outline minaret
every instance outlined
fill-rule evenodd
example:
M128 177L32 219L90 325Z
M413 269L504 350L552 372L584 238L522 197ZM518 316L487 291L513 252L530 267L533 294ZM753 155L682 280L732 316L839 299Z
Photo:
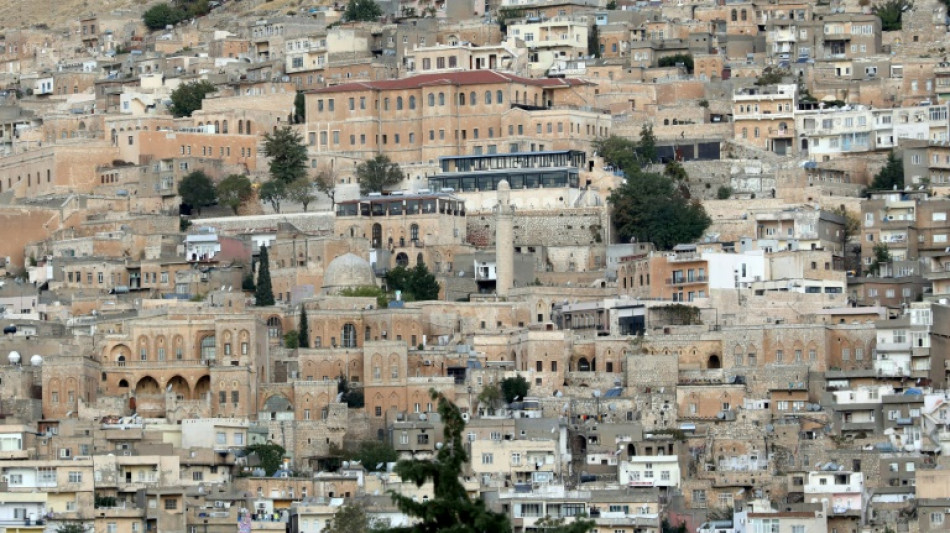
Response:
M513 225L513 208L510 204L510 185L506 180L502 180L497 187L498 204L495 208L496 226L496 292L498 296L507 297L513 285L513 258L514 248Z

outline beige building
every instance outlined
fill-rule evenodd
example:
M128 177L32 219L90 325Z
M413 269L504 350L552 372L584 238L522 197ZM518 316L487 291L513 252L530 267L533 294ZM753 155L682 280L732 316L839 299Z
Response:
M498 152L579 149L590 153L593 140L610 134L610 117L590 108L594 86L590 83L569 79L528 79L491 71L472 71L444 74L426 74L403 79L361 83L347 83L307 93L305 136L311 152L324 157L344 157L355 162L371 158L380 153L386 154L411 174L416 167L432 166L439 157Z

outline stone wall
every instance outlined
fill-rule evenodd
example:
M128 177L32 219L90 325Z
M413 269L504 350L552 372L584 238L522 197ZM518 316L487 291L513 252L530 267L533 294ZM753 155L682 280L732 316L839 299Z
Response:
M514 214L514 246L587 246L606 241L605 225L607 220L607 213L605 207L589 207L572 209L523 211ZM468 234L468 241L477 246L495 246L495 217L488 212L470 213L467 218Z

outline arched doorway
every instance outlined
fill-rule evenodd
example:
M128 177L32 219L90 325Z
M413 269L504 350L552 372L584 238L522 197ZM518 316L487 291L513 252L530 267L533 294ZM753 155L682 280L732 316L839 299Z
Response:
M581 372L587 372L591 371L591 367L590 363L586 357L583 357L578 360L577 370Z
M200 400L204 400L208 399L210 394L211 388L211 382L209 376L203 376L195 383L193 398Z
M721 361L719 355L711 355L708 359L707 368L712 369L721 369Z
M396 265L400 267L407 268L409 264L409 259L406 253L401 252L396 255Z

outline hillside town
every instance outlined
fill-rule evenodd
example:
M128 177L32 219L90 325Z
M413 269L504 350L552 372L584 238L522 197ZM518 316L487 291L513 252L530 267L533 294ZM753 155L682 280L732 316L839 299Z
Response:
M359 532L666 533L921 533L950 530L950 0L281 0L135 0L32 2L6 0L0 26L0 533L355 533Z

